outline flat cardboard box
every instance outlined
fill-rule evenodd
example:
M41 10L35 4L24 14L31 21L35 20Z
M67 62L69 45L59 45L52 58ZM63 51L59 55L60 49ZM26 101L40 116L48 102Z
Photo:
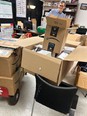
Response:
M65 46L76 47L82 44L81 43L81 42L69 40L66 40Z
M22 67L28 71L31 72L36 73L42 76L43 76L48 79L54 82L59 85L70 69L73 63L73 61L82 61L87 62L87 56L86 58L87 51L87 47L85 46L78 46L75 50L68 55L64 60L62 60L55 58L51 57L36 53L36 52L29 50L31 49L25 48L23 49L22 60L22 62L21 67Z
M71 20L66 18L59 18L55 17L57 18L53 17L47 17L47 23L45 35L44 40L43 47L43 49L48 50L49 50L49 46L54 46L52 50L54 54L55 53L62 53L60 52L64 49L63 48L65 45L66 37L67 39L68 29L66 28L69 28Z
M22 49L20 47L12 50L14 51L7 56L8 57L4 56L0 56L0 76L2 76L11 77L21 65Z
M82 35L78 34L72 34L68 33L67 38L67 40L78 41L79 43Z
M15 95L17 89L20 89L21 78L22 79L24 75L24 70L20 68L19 67L18 71L16 71L14 75L11 76L13 77L7 77L3 76L5 77L1 76L0 77L0 87L6 87L8 90L10 96Z
M76 34L72 34L68 33L66 43L69 41L80 42L80 45L85 45L85 43L87 36L86 35Z

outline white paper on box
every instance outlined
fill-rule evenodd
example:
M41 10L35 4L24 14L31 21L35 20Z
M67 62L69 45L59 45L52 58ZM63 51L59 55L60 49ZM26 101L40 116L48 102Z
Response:
M42 54L46 55L50 55L51 57L51 52L49 51L43 50L38 51L36 52Z
M1 46L0 51L0 57L8 57L13 51L13 49L6 48L2 48Z
M71 52L76 48L72 47L65 46L64 48L64 52L69 53Z
M67 58L68 54L68 53L62 52L57 58L64 60L66 56Z

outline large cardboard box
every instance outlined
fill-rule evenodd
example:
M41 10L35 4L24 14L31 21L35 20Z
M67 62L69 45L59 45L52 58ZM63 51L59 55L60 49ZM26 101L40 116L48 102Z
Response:
M48 50L52 50L52 52L57 53L62 53L60 52L64 49L63 48L65 45L66 38L68 33L68 29L66 28L69 28L71 20L71 19L64 18L52 17L47 17L47 25L44 39L43 48L43 49Z
M1 52L2 51L4 55L0 56L0 76L2 76L11 77L21 65L22 49L20 47L19 48L13 49L11 53L10 50L9 52L8 49L7 50L6 52L2 50L1 48ZM7 54L7 51L8 51L8 52Z
M24 74L24 70L20 68L10 77L2 76L0 76L0 87L6 87L8 90L10 96L13 95L15 95L16 91L16 90L20 88L20 84L22 77L23 79Z
M23 50L22 58L22 62L21 66L25 69L30 72L36 73L42 76L43 76L48 79L56 83L56 84L60 84L63 79L63 77L64 79L66 75L70 69L73 63L73 61L82 61L87 62L87 56L86 58L87 51L87 47L85 46L78 46L75 50L68 55L64 60L62 60L52 57L41 54L35 52L30 50L31 49L25 48Z

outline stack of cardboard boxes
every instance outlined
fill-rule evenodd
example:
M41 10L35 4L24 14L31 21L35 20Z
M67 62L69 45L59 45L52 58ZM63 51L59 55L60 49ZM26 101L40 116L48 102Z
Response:
M21 78L22 78L24 73L22 69L21 68L21 63L22 53L22 49L20 47L13 49L15 48L6 48L7 47L9 46L6 46L5 45L5 49L4 47L0 47L0 87L4 87L8 89L9 95L13 96L14 95L15 95L17 89L19 89ZM0 40L0 45L1 43L2 42L3 44L3 41L1 41ZM3 94L3 90L2 93L0 93L1 96Z
M0 39L0 91L2 86L3 87L7 88L9 93L7 93L11 96L14 96L18 88L19 90L20 86L21 80L23 78L24 74L24 69L22 68L21 67L22 51L23 47L27 47L26 46L30 48L33 46L31 45L35 45L41 43L42 43L43 39L38 37L34 38L36 37L31 37L33 38L28 38L23 40L13 39ZM3 92L1 92L0 94L2 97Z

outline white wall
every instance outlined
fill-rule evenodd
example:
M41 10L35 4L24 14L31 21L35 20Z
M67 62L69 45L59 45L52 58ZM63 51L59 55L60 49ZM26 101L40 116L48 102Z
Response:
M75 23L80 25L81 26L85 26L87 29L87 10L80 10L81 3L87 3L87 0L79 0L79 5L76 17Z

